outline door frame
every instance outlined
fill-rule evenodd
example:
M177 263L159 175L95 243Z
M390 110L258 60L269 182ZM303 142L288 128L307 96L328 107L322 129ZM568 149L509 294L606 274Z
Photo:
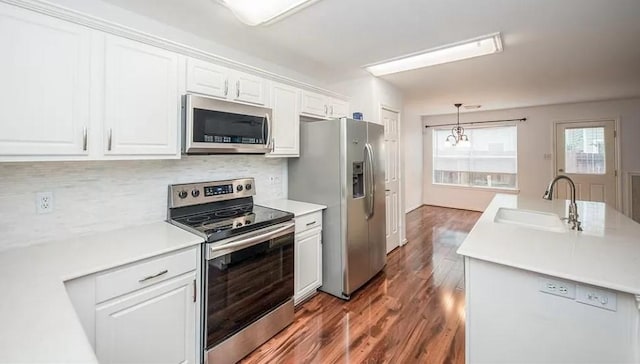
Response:
M398 176L399 190L399 222L398 227L400 231L399 243L398 247L402 247L408 242L406 237L405 222L406 214L404 211L405 207L404 198L404 150L402 140L402 126L401 119L402 115L400 110L381 102L378 109L378 119L381 123L383 110L384 110L398 114L398 147L399 151L398 156L398 167L400 172Z
M620 211L622 206L622 187L621 155L619 131L620 129L620 117L599 117L597 118L576 119L564 120L554 120L552 127L552 153L553 157L552 170L552 176L556 176L556 171L558 170L556 153L557 149L557 128L558 124L565 124L578 123L593 122L614 121L614 163L616 174L615 176L616 180L616 204L615 208Z

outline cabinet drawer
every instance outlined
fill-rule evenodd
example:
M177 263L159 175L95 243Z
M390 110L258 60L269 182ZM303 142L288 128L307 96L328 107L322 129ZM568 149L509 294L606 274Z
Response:
M295 233L299 233L304 231L322 226L322 211L319 211L299 216L295 218Z
M146 261L139 263L134 263L125 267L117 269L113 271L97 275L96 280L96 302L101 302L148 286L196 269L198 260L197 249L193 248L186 251L180 252Z

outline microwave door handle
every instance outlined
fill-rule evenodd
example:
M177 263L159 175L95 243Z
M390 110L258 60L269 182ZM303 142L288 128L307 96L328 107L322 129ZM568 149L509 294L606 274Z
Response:
M295 225L294 223L290 223L276 229L267 231L265 233L253 236L231 243L208 248L208 259L212 259L218 256L227 254L254 245L258 244L294 231L287 231L293 229ZM224 251L224 254L214 254L220 251Z
M272 136L271 123L269 113L265 113L265 119L267 126L267 131L266 148L271 151L273 151L273 143Z

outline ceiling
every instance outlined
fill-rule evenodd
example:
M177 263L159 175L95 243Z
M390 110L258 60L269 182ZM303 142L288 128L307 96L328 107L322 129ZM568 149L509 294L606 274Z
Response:
M454 102L483 105L482 110L640 96L640 1L636 0L379 0L322 0L279 22L268 26L248 27L237 21L229 11L214 0L104 0L110 3L305 74L328 84L363 75L362 65L495 32L502 32L504 49L503 53L381 77L403 90L406 99L419 104L424 114L452 113Z

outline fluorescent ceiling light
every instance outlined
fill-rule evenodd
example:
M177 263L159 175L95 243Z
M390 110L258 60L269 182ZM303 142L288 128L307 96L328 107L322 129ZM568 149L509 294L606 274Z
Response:
M437 65L501 52L503 48L500 36L500 32L484 36L415 53L380 63L365 66L366 70L375 76L379 76Z
M272 23L296 12L309 5L319 0L218 0L224 5L230 9L239 20L248 25L253 26L264 24Z

